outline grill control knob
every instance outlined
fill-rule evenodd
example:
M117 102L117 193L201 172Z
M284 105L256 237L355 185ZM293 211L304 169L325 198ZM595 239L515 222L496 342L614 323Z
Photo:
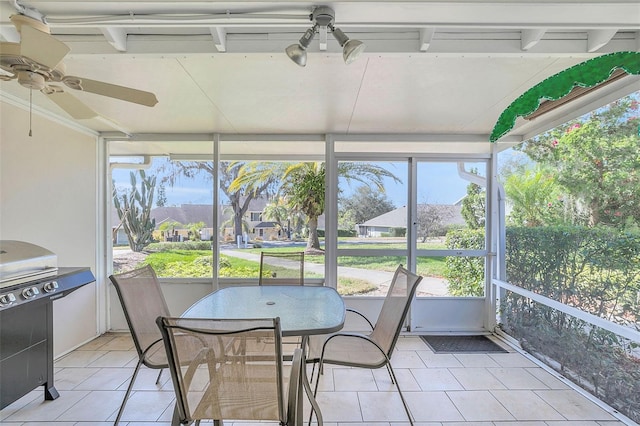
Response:
M16 298L13 293L10 293L6 294L0 295L0 306L4 307L13 304L16 300Z
M46 293L50 293L55 292L58 288L59 287L57 282L56 281L52 281L45 284L44 283L43 289Z
M29 287L31 288L27 288L23 289L22 294L22 296L26 299L30 299L35 297L39 294L39 290L35 287Z

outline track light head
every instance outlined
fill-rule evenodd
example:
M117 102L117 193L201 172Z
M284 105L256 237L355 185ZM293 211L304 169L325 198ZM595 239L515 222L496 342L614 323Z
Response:
M366 45L362 42L358 40L351 40L345 35L343 31L330 25L329 28L331 29L332 33L340 45L343 49L343 57L344 61L347 65L353 62L364 52Z
M288 46L285 51L289 58L298 65L303 67L306 66L307 55L306 51L316 33L321 26L324 29L328 28L343 49L343 57L344 61L347 65L353 62L362 54L365 49L365 44L358 40L351 40L345 35L343 31L333 26L335 14L332 8L325 6L321 6L314 9L309 18L314 24L312 28L308 29L299 41L299 43Z
M293 44L284 49L287 55L293 62L302 67L306 66L307 57L306 50L301 47L300 44Z
M288 46L285 50L286 54L293 62L302 67L306 66L307 57L306 50L314 37L318 27L317 23L311 28L307 29L304 35L300 38L299 43Z

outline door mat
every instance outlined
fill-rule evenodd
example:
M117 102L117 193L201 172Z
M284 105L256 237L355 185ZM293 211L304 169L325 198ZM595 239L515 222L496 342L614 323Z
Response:
M420 336L431 349L436 353L507 353L508 351L504 349L487 337L482 335L472 335L468 336L456 335L424 335Z

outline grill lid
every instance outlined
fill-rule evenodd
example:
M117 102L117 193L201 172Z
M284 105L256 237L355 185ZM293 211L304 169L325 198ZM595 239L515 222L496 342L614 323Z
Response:
M52 276L57 273L57 256L52 252L40 246L26 242L13 240L0 240L0 288L43 277Z

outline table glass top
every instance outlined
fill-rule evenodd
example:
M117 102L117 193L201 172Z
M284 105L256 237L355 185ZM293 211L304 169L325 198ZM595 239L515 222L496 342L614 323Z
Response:
M345 305L340 295L333 288L316 286L235 286L221 289L206 296L190 307L182 316L190 318L263 318L280 317L282 335L299 335L322 334L338 331L343 327L345 318Z

